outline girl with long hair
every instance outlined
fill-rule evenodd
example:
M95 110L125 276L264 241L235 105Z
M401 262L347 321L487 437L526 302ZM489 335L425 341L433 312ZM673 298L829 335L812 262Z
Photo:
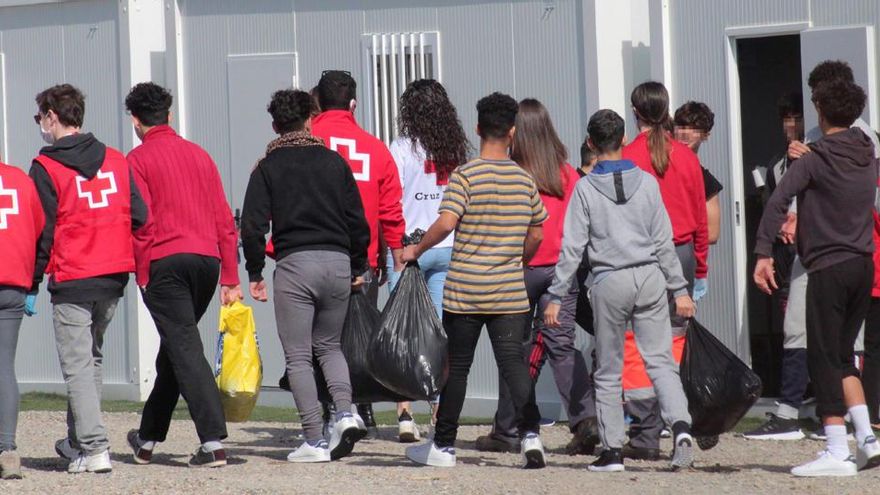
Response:
M454 169L467 161L470 148L456 110L442 85L437 80L423 79L411 82L400 98L398 122L399 137L393 141L389 148L396 163L403 190L403 215L409 233L419 229L426 231L439 218L438 210L450 175ZM452 254L454 235L449 237L423 254L418 261L438 316L442 317L443 290ZM399 441L408 443L419 440L420 434L412 418L409 403L399 403L398 407L399 423ZM389 290L393 290L401 274L393 270L394 262L389 253L387 271L389 282Z
M636 87L631 94L631 102L640 133L623 151L623 156L656 178L673 230L673 239L691 297L696 292L703 296L706 292L707 262L709 246L705 187L699 159L688 146L674 139L669 129L672 125L669 110L669 97L666 88L660 82L646 82ZM662 426L657 399L627 400L627 410L631 416L657 419L632 425L630 442L624 449L624 456L639 459L652 459L659 456L659 442ZM685 319L676 316L672 307L670 313L673 332L673 346L676 356L683 347L687 324ZM710 448L717 442L717 438L698 439L702 448ZM641 383L636 388L625 390L628 395L651 385L635 378L631 381Z
M548 327L543 324L542 316L550 296L547 291L552 283L561 247L565 214L576 183L580 177L576 170L567 163L568 153L557 134L548 111L541 102L535 99L524 99L519 104L511 157L515 161L532 176L549 216L543 225L544 240L524 270L525 284L535 325L527 344L526 353L534 383L544 363L549 359L556 383L568 415L570 427L574 437L565 449L571 454L592 454L598 439L596 435L596 411L593 391L584 357L575 347L575 317L579 288L576 282L563 300L559 327ZM499 404L492 433L477 440L477 449L487 451L512 451L518 444L514 406L503 378L499 377Z

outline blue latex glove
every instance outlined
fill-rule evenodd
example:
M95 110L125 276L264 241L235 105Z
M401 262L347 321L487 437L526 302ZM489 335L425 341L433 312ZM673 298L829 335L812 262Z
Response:
M708 286L707 279L703 278L704 279L695 279L694 287L693 292L693 299L696 303L703 298L707 294Z
M35 316L37 313L35 306L36 304L36 300L37 294L27 294L25 300L25 306L24 313L28 316Z

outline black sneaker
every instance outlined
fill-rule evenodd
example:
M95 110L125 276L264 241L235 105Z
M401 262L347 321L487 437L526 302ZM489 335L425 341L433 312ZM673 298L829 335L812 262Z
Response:
M704 451L709 450L713 448L719 444L719 438L718 434L713 436L700 436L696 437L696 442L700 449Z
M151 463L152 454L152 450L144 449L141 445L138 438L138 430L131 430L127 436L127 441L133 452L134 459L135 463L144 465Z
M788 419L782 418L772 413L767 413L768 419L764 424L751 431L743 433L743 437L747 439L758 440L799 440L805 438L804 434L800 429L797 419Z
M597 426L597 421L595 417L589 417L579 422L575 427L573 438L570 441L565 447L565 451L569 456L582 455L593 455L599 442Z
M357 404L357 410L358 414L362 420L366 429L366 433L362 438L379 438L379 433L375 419L372 404Z
M520 448L519 442L511 441L507 441L491 434L478 437L475 443L475 447L477 451L485 452L504 453L518 453Z
M225 449L220 449L210 452L205 452L201 446L200 446L198 450L194 453L189 462L189 467L197 467L216 468L226 466L227 464Z
M604 449L601 453L597 460L588 466L588 470L594 472L620 472L625 471L624 460L621 449Z
M635 460L639 460L656 461L660 459L660 449L658 448L635 447L628 443L624 445L624 446L621 452L623 457Z

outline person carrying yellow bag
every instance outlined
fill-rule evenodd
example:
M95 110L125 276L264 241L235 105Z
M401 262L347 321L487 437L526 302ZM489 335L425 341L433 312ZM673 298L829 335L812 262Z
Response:
M220 314L216 377L227 422L242 422L247 421L257 401L262 380L262 367L252 308L237 301L230 305L221 307Z

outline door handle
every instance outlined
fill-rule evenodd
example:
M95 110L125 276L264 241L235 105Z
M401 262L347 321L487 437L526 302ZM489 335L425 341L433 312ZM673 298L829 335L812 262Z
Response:
M735 219L737 227L741 226L741 205L740 201L735 201Z

